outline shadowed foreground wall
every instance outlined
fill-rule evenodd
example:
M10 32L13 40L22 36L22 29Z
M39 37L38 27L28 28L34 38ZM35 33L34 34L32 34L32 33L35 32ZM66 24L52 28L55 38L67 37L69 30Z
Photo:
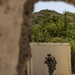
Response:
M31 53L29 43L28 35L30 31L31 27L30 22L31 15L33 10L33 6L36 1L39 1L37 0L0 0L0 75L28 75L24 72L26 71L27 60L29 60L31 56ZM75 4L75 1L73 0L70 1L66 0L64 0L73 4ZM53 0L56 1L60 1L58 0Z
M25 2L25 0L0 0L0 75L15 75L16 73L16 66L18 63L19 48L18 44L19 42L20 35L21 29L21 25L23 21L22 15L23 11L23 5Z

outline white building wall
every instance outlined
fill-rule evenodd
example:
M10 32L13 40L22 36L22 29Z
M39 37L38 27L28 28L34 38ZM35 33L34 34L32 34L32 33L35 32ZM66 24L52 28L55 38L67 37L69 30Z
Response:
M32 54L31 69L31 75L48 75L48 68L46 64L44 64L45 58L47 55L47 54L51 53L49 54L53 54L51 55L55 57L57 61L56 70L54 71L54 75L71 75L71 58L70 45L67 43L61 43L63 44L59 43L38 43L40 44L34 43L29 44L31 45Z

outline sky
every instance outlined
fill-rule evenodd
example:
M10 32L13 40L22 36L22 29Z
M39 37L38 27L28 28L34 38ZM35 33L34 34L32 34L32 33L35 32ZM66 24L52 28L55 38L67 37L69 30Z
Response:
M68 4L64 2L55 2L51 1L47 2L43 2L39 1L40 2L35 3L34 8L34 12L37 12L44 9L54 10L60 13L62 13L66 11L72 12L75 13L75 6L74 6L70 4Z

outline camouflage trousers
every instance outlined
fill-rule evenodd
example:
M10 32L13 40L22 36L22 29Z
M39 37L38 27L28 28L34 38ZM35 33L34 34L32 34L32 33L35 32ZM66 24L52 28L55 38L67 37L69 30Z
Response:
M53 70L50 68L48 72L49 72L49 75L53 75Z

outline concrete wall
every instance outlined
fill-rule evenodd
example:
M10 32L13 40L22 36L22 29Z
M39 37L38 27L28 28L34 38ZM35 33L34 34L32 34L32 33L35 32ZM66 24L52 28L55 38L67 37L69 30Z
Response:
M44 64L45 58L48 53L53 54L51 55L55 57L57 61L56 70L54 71L54 75L71 75L71 56L70 52L71 54L70 49L70 45L67 43L61 43L63 44L59 43L43 43L39 44L35 43L31 43L31 48L33 57L32 55L32 63L31 61L32 66L31 67L32 71L32 75L48 75L48 68L46 64Z

